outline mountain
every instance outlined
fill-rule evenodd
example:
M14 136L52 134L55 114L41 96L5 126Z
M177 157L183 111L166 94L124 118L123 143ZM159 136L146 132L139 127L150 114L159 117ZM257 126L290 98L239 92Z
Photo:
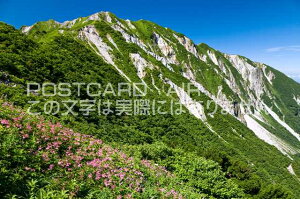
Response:
M87 17L83 17L61 23L51 20L37 23L31 26L23 26L20 31L4 23L0 24L0 92L4 99L24 109L29 107L28 101L41 101L34 109L43 112L47 100L55 100L61 102L70 98L56 95L44 97L39 92L26 95L26 84L30 82L51 82L57 84L61 82L69 83L80 82L88 83L95 82L105 85L110 83L113 88L118 88L120 82L141 83L146 84L147 92L144 96L115 95L100 95L92 97L86 93L87 87L82 88L83 94L79 96L72 92L71 100L140 100L144 103L156 101L164 101L160 108L169 113L163 114L138 115L130 114L117 114L100 115L93 112L88 116L55 114L54 116L45 116L59 121L63 124L85 134L89 134L116 146L132 156L148 160L165 167L178 178L178 183L185 183L186 190L178 190L186 198L196 198L200 196L188 195L187 190L191 189L196 193L217 198L297 198L300 194L300 133L300 84L266 64L254 62L244 56L223 53L204 44L197 45L184 35L145 20L133 21L120 19L110 12L100 12ZM222 180L208 178L211 174L204 175L209 166L200 161L195 165L191 157L202 158L218 165L228 180L239 188L233 186L228 188ZM177 106L183 106L184 113L178 114L170 113L175 100ZM74 104L74 110L80 111L80 104ZM173 154L179 150L183 159L178 159L178 155ZM118 105L113 104L112 109L117 111ZM217 185L211 185L212 181L217 181ZM194 91L189 94L189 87ZM77 91L72 86L71 91ZM196 89L201 95L196 94Z
M1 188L0 192L2 196L18 197L23 196L30 198L68 198L76 196L90 198L149 198L153 197L160 198L181 198L185 197L204 198L210 196L199 192L170 172L163 167L146 160L128 156L123 152L90 135L81 134L63 126L59 122L55 123L42 119L44 118L30 116L21 110L6 102L0 101L1 143L0 149L1 159ZM180 157L182 152L170 149L163 145L159 145L166 150L174 155L171 155L180 163L175 166L181 169L188 167L192 170L197 168L205 172L207 176L200 173L199 177L203 176L203 181L209 183L210 189L214 195L222 197L241 197L244 193L232 181L227 179L216 163L190 154L187 160ZM195 164L186 165L192 158ZM218 191L219 187L223 189L222 193Z

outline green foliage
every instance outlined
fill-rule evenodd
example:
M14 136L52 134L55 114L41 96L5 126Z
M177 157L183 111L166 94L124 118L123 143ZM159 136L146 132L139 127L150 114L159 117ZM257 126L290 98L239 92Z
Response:
M212 161L200 157L195 154L191 153L187 153L180 149L175 150L169 147L162 143L155 143L150 145L132 146L126 146L124 150L128 151L128 152L136 157L145 159L152 160L161 165L163 165L169 170L173 172L181 181L186 183L188 187L192 187L198 192L207 194L213 196L217 198L239 198L243 197L243 192L239 189L237 185L230 180L226 179L224 174L221 170L220 166L216 163Z
M288 199L292 198L291 194L286 190L285 190L280 186L271 184L260 194L260 198L267 199Z
M277 99L276 101L280 106L282 112L285 116L286 120L286 122L298 132L300 131L299 118L299 111L300 107L299 106L294 99L295 96L299 96L300 94L300 88L298 83L288 77L277 70L274 69L270 67L267 69L275 74L275 79L273 80L273 84L274 94Z
M173 177L164 176L160 178L150 169L144 168L147 178L143 185L145 189L142 193L138 193L139 198L156 198L161 197L161 193L157 191L156 183L160 182L167 187L165 192L169 192L172 188L176 188L184 196L188 198L212 197L221 198L231 198L252 197L265 198L269 195L276 197L289 197L288 191L292 191L291 198L300 194L299 181L289 174L286 168L291 161L275 149L256 137L245 125L229 115L223 115L218 110L213 118L207 115L207 123L214 129L213 133L208 127L190 114L174 115L169 114L163 115L142 116L110 115L106 116L93 115L89 117L58 116L52 117L47 116L49 120L59 121L64 124L83 134L89 134L126 151L139 160L145 159L166 167ZM39 24L29 36L24 35L10 26L0 23L0 95L22 107L28 107L27 100L43 100L41 96L35 95L26 96L26 82L34 81L41 82L97 82L103 84L110 82L115 86L119 82L126 81L118 73L113 66L107 64L93 50L87 43L80 40L71 31L78 32L85 23L78 23L64 34L57 34L57 26L50 21L49 24ZM65 170L59 169L47 174L41 173L42 167L45 163L27 151L38 146L34 136L24 142L20 135L17 127L9 129L1 128L1 158L2 173L0 182L6 183L2 190L7 194L37 197L52 197L63 198L79 186L78 197L95 198L108 198L117 193L105 188L102 183L102 190L97 189L101 185L88 180L75 177L69 178L64 178ZM226 96L236 101L240 101L227 85L222 76L217 74L214 69L220 72L217 66L200 61L192 54L186 51L184 47L172 36L174 32L147 21L133 22L137 29L130 30L130 34L137 34L145 44L149 44L160 55L159 47L153 42L153 31L161 34L172 43L172 47L177 51L179 62L190 63L196 74L196 79L204 85L213 95L217 93L220 84ZM181 75L184 68L180 65L175 68L175 72L170 71L160 62L148 55L136 45L127 43L119 32L115 31L105 22L93 22L101 37L111 48L115 48L106 37L108 33L120 49L111 51L119 68L126 73L132 81L140 81L129 57L129 53L137 53L157 67L150 71L155 83L161 90L166 89L164 82L160 79L160 75L170 79L178 85L189 81ZM152 90L145 98L168 101L162 109L167 109L171 99L175 96L167 96L163 92L160 96L153 86L151 76L147 74L144 80ZM238 83L239 89L245 93L240 83L241 76L222 54L216 51L218 58L224 61L226 68L231 70ZM273 82L281 100L288 90L297 87L291 82L285 87L279 86L279 79ZM289 114L296 110L295 102L289 98L285 111ZM29 164L33 165L37 172L24 172L23 167ZM191 96L207 105L208 96ZM210 47L202 44L197 49L205 55ZM297 118L293 116L286 120L297 127ZM73 99L89 99L87 95L78 96L72 95ZM109 96L90 99L115 99ZM61 96L47 99L64 100ZM141 164L134 162L135 167L143 168ZM2 119L9 119L7 115L1 113ZM277 183L276 187L269 187L270 183ZM65 190L60 189L64 181ZM127 99L135 99L127 96L121 96ZM61 158L53 155L53 160ZM300 164L295 161L295 169ZM82 148L88 147L82 142ZM64 147L75 144L71 142ZM119 160L113 163L121 164ZM278 79L282 76L275 74ZM119 20L123 25L125 21ZM43 108L41 104L37 109ZM11 193L12 187L15 192ZM208 112L213 111L211 107Z
M68 198L72 197L79 198L118 198L122 197L145 198L153 197L158 198L179 198L192 196L198 198L208 196L193 189L185 182L180 178L168 171L163 167L154 164L150 161L142 159L129 157L124 153L117 149L105 144L101 140L96 139L92 136L76 133L72 130L64 127L58 123L52 123L40 117L29 116L20 110L15 108L9 104L0 101L0 136L1 140L0 147L0 193L2 197L47 198ZM234 193L240 191L237 188ZM221 173L216 173L216 175L221 175Z

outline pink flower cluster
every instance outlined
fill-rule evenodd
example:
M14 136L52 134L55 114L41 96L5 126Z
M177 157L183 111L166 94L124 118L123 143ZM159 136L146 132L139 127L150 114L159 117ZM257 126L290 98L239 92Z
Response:
M1 121L0 119L0 123L8 128L10 127L10 124L8 120L4 119L2 119Z
M169 190L167 190L163 188L159 189L159 191L163 193L166 197L170 198L183 199L184 197L173 189Z
M54 124L46 121L41 118L33 118L25 117L23 113L19 113L18 117L10 117L14 119L0 119L0 123L8 128L17 128L23 143L30 143L33 139L35 144L28 152L40 158L43 163L41 167L44 173L48 172L65 171L56 173L61 173L61 178L67 178L71 179L76 178L79 180L87 181L91 184L101 188L105 187L122 194L118 195L118 198L131 198L131 193L144 191L143 183L146 179L143 172L135 165L140 165L153 171L158 176L171 174L165 168L153 164L149 161L145 160L138 162L117 149L103 143L102 140L92 137L94 136L77 133L71 129L63 127L60 123ZM178 193L173 190L168 191L160 191L168 197L180 198ZM35 172L37 169L28 166L23 169L29 172ZM14 108L6 104L11 110ZM62 185L68 182L62 182Z

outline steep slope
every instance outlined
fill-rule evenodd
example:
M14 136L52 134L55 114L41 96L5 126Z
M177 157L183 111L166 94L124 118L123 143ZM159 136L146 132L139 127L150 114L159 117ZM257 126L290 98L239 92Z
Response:
M213 100L224 109L241 121L246 122L248 127L255 132L257 136L280 150L284 154L294 154L298 152L299 148L300 135L294 131L299 129L299 125L296 124L299 105L297 100L299 95L299 85L294 83L289 94L286 95L280 85L272 86L272 80L282 79L282 75L264 64L256 63L241 56L224 54L204 45L195 46L191 40L184 36L151 23L144 21L133 22L120 20L108 12L97 13L87 18L82 18L60 24L57 22L51 21L34 25L31 29L27 28L23 28L23 32L31 34L35 37L40 37L39 41L50 39L54 35L64 31L73 33L72 29L77 29L78 33L74 33L78 38L88 43L92 49L96 51L107 63L113 65L119 73L129 81L142 81L153 87L153 82L169 79L168 76L163 74L162 67L168 69L169 71L186 78L204 94ZM122 57L117 54L126 50L119 48L114 40L116 31L120 33L125 41L130 44L136 44L142 52L132 52ZM283 135L278 134L274 135L262 126L258 121L268 124L270 119L274 121L279 125L284 127ZM127 73L134 71L122 67L125 60L129 57L137 70L137 75ZM146 67L151 70L155 69L155 62L158 63L156 67L160 73L160 78L153 76L151 72L147 76L153 78L152 82L146 80L147 78ZM189 107L185 105L196 117L204 119L203 110L195 110L194 106ZM272 116L267 118L261 115L266 113ZM45 36L39 34L40 30L46 32ZM118 64L114 62L114 57L118 57ZM289 142L298 143L290 147ZM166 81L174 87L173 81ZM127 76L137 76L132 80ZM145 61L149 56L154 59ZM206 69L198 65L206 65ZM288 115L286 122L283 118ZM97 24L100 20L102 23ZM278 73L277 77L274 73Z
M176 99L184 106L187 113L179 115L169 114L165 115L137 116L115 115L101 116L94 114L89 117L57 116L64 122L87 133L92 133L107 141L133 145L146 143L155 145L156 141L162 141L170 147L196 152L200 156L204 156L218 162L229 178L234 179L248 196L262 195L271 192L269 183L280 184L290 190L295 198L299 193L299 152L300 148L299 123L299 107L300 86L280 72L264 64L254 62L242 56L224 54L204 44L196 45L188 38L181 34L148 21L141 20L135 22L120 19L108 12L101 12L93 15L61 23L53 21L39 22L29 27L22 27L23 34L2 24L0 41L3 42L1 49L3 80L1 93L6 95L8 99L22 106L27 106L26 101L36 99L43 101L42 97L34 95L26 97L23 85L28 81L72 82L100 82L104 84L110 82L115 86L120 82L144 82L149 89L144 99L167 100L164 109L168 110L172 99ZM200 96L188 93L188 83L192 89L200 91ZM172 95L167 95L169 87L173 90ZM123 99L132 99L132 97L122 96ZM99 96L100 99L115 98ZM82 95L79 99L90 98ZM64 100L55 96L55 100ZM290 171L295 169L295 175ZM18 85L12 88L13 83Z
M197 165L191 165L189 169L197 169L206 174L201 176L203 184L210 184L201 193L182 179L189 177L186 172L177 172L183 169L184 163L180 157L180 153L163 147L173 153L172 157L179 161L173 173L169 172L163 167L146 160L130 157L121 151L106 144L90 135L81 134L62 126L60 123L53 123L41 117L33 117L7 103L0 100L0 136L1 140L0 151L1 156L0 161L1 168L0 175L0 193L3 198L13 197L18 198L71 198L148 198L152 197L161 198L201 198L212 197L222 198L243 197L243 192L231 180L227 180L217 164L212 161L208 161L202 158L198 158L192 153L188 157L193 158ZM176 177L176 173L181 174Z
M70 34L88 43L92 49L96 51L107 63L113 65L120 74L128 81L141 81L145 82L151 86L153 82L164 80L168 78L162 71L162 67L186 78L204 94L213 100L225 110L238 119L247 123L248 127L255 132L257 136L280 150L284 154L290 153L294 154L298 152L299 148L299 144L290 147L286 142L298 143L300 140L300 136L295 130L299 131L299 125L297 125L297 117L299 106L298 100L300 93L298 84L294 82L288 81L291 86L291 92L287 95L281 85L276 83L278 79L282 79L282 75L264 64L255 63L248 59L240 56L223 54L207 46L203 45L196 46L190 39L173 31L160 27L155 24L145 21L130 22L119 19L110 13L106 12L101 12L85 18L81 18L68 22L60 23L53 21L43 23L39 23L31 27L27 27L23 28L23 32L38 38L39 41L50 40L54 35L62 33ZM255 120L259 120L268 125L270 119L276 120L276 124L283 126L285 130L284 135L273 135ZM123 44L119 49L114 39L119 39L120 33L125 42L129 44L134 44L140 48L134 51L142 50L142 52L131 52L122 57L117 54L124 52L128 49L122 48ZM137 71L136 77L132 80L127 76L132 76L135 74L126 74L133 71L122 67L127 60L129 56ZM148 78L153 78L152 82L146 80L147 78L146 67L151 70L155 69L155 63L159 63L156 67L161 74L160 79L152 75L152 72L148 73ZM186 107L195 114L193 115L204 114L192 110L196 107ZM263 113L271 114L271 118L264 118ZM114 58L117 58L119 63L115 63ZM200 67L205 64L208 68ZM149 56L154 59L147 60ZM117 38L116 32L120 32ZM288 116L286 122L284 116ZM273 86L273 79L276 85Z

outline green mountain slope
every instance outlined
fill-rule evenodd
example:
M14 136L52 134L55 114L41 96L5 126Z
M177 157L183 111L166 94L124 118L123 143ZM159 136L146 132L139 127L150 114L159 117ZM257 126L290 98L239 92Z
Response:
M174 166L173 173L167 171L165 167L159 166L148 160L128 156L123 152L108 145L90 135L81 134L62 126L60 123L53 123L40 117L33 117L7 103L1 101L0 110L1 145L0 150L1 158L0 162L1 168L0 194L4 197L47 198L66 198L73 197L96 198L184 198L200 198L213 197L222 198L243 197L243 192L231 180L227 180L217 163L196 156L191 153L185 155L186 159L181 157L182 151L178 150L173 150L163 145L159 146L170 153L166 160L175 159L169 166ZM197 183L196 187L190 186L195 182L191 180L187 181L185 179L190 179L191 175L202 178L201 184ZM192 173L184 172L183 168L189 168ZM194 164L190 163L193 158Z
M164 166L197 191L219 198L231 198L227 195L217 195L203 185L210 184L198 173L185 173L177 168L185 164L194 167L190 152L198 158L204 157L218 163L227 177L239 186L247 197L270 198L296 198L300 193L299 187L300 163L299 155L300 147L299 105L300 85L276 70L264 64L254 62L242 56L224 54L204 44L195 45L191 40L181 34L148 21L141 20L135 22L120 19L108 12L103 12L62 23L53 21L39 22L29 27L23 27L21 31L2 23L0 27L0 80L1 94L7 100L25 108L29 106L28 101L42 101L35 107L35 111L42 111L46 100L56 100L61 102L69 98L58 96L46 97L36 94L26 96L26 82L33 82L65 82L69 83L78 82L97 82L103 85L111 83L113 88L117 88L120 82L141 82L147 84L148 92L144 97L102 95L94 97L88 96L84 87L81 97L72 92L71 99L78 100L116 100L120 99L135 100L165 100L162 110L170 111L170 106L174 100L183 106L185 113L178 115L174 114L128 115L104 114L91 113L88 117L81 115L76 116L59 114L52 116L64 124L86 134L90 134L107 142L113 143L134 156L153 161ZM201 92L199 96L194 93L189 97L187 88L182 83ZM179 150L184 159L175 158L171 155L173 150ZM159 151L168 147L167 154ZM79 110L80 106L76 103L74 110ZM111 109L116 110L117 106L113 104ZM174 91L168 95L169 88ZM212 115L216 106L218 110ZM72 87L73 92L77 89Z

